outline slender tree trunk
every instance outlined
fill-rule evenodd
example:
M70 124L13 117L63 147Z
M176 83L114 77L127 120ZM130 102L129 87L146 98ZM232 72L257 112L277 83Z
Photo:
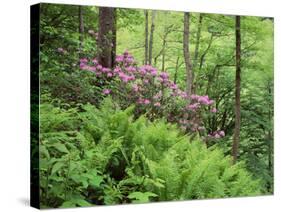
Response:
M82 6L78 6L78 10L79 24L79 59L81 56L81 54L83 50L84 33L84 29L83 14L83 10Z
M116 43L116 25L115 27L116 21L116 12L114 8L106 7L100 7L99 10L99 25L98 44L99 52L98 56L98 60L101 65L105 67L112 68L114 64L115 53Z
M144 11L145 15L145 59L144 64L148 64L148 10L146 10Z
M197 82L196 84L197 80L194 78L196 77L195 72L197 72L198 62L199 49L201 33L202 24L203 18L203 14L201 13L200 12L199 17L197 31L196 36L196 40L194 54L193 68L192 66L193 72L193 82L192 93L196 93L197 87Z
M165 35L163 41L163 45L162 60L162 71L165 71L165 63L166 49L166 37Z
M235 93L235 125L233 141L232 152L233 159L233 163L236 163L238 156L238 152L240 136L240 130L241 116L240 112L241 112L240 98L240 94L241 86L240 88L241 78L241 41L240 22L240 16L236 16L235 19L235 23L236 43L236 66Z
M152 11L151 24L150 36L149 45L149 59L148 57L149 61L148 62L150 66L152 63L152 58L153 42L153 38L155 26L154 19L155 21L156 11L154 10Z
M178 55L176 62L176 66L174 76L174 82L176 85L177 81L177 77L179 65L179 57Z
M196 68L198 64L197 65L198 61L199 47L200 43L201 31L203 18L203 14L200 13L199 15L198 26L196 36L196 41L195 46L194 57L193 68L195 71L195 67Z
M183 45L184 57L186 69L186 82L187 86L186 91L188 95L191 95L192 91L193 78L192 67L190 56L189 47L189 33L190 35L189 28L189 19L190 15L189 12L185 12L184 15L184 28L183 41Z

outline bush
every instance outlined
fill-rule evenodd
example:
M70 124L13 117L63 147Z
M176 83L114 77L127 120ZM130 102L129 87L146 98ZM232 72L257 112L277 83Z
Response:
M164 117L170 122L177 123L184 132L189 133L198 132L207 139L220 138L224 136L224 132L220 131L210 132L210 129L205 129L202 117L211 116L216 112L216 108L214 108L214 101L207 96L201 96L193 94L189 95L170 79L168 72L160 72L155 68L149 65L138 66L132 55L125 51L124 54L116 56L115 67L112 69L106 68L101 66L96 59L92 59L82 58L80 61L80 68L92 73L93 81L95 81L95 85L101 88L102 90L99 95L104 96L111 96L115 102L117 102L123 110L134 103L136 106L134 113L136 117L138 117L145 114L148 119L152 121L156 119Z
M135 120L133 116L134 107L122 110L108 98L97 108L89 104L75 108L71 108L67 105L56 107L49 103L43 103L40 107L41 120L40 151L40 194L42 207L57 207L84 206L102 204L118 204L122 203L211 198L245 196L260 194L258 182L253 180L240 163L233 166L229 157L224 157L222 152L216 148L208 149L202 141L198 138L191 141L190 137L179 131L176 125L170 124L163 120L156 120L152 122L143 116Z

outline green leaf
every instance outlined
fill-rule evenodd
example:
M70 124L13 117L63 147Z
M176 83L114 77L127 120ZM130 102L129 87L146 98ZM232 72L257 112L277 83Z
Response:
M88 202L82 199L78 199L75 201L78 206L91 206L93 205Z
M54 147L59 151L63 153L69 153L69 152L65 145L60 143L57 143L52 145Z
M88 178L89 180L89 185L99 187L100 185L103 181L103 177L99 175L98 174L96 170L92 170L92 171L83 175L84 176Z
M92 206L92 204L91 204L85 200L81 199L72 199L67 201L66 201L59 207L62 208L66 208L80 206L82 207L87 206Z
M47 159L50 159L50 156L48 151L46 147L42 145L40 145L39 149L40 147L40 154L44 155Z
M59 170L65 165L63 162L59 162L55 163L52 169L51 175L52 174L53 175L54 174Z
M154 193L150 192L132 192L134 193L130 193L128 196L129 199L134 200L131 202L136 203L142 203L149 202L149 197L157 197L158 195Z

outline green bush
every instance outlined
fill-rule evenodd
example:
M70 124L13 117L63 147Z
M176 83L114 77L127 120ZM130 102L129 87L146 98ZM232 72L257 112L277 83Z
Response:
M255 195L260 193L258 181L254 181L244 168L242 162L232 166L230 158L224 157L223 152L216 148L207 148L204 143L197 138L191 138L181 133L175 125L169 124L163 120L149 121L143 116L134 121L133 114L133 106L121 111L110 99L105 99L99 109L89 104L72 108L67 105L54 106L50 103L42 103L40 107L41 120L40 151L40 173L41 207L55 207L88 206L88 205L134 203L154 201L179 200L244 196Z

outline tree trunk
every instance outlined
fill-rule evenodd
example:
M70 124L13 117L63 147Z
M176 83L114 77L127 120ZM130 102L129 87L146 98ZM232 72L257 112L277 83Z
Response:
M112 50L111 54L112 60L112 65L113 67L115 63L116 51L116 36L117 28L116 30L117 25L116 27L117 23L117 11L115 7L113 10L113 20L112 35L113 35L112 40Z
M235 23L236 43L236 66L235 93L235 124L233 141L232 152L233 159L233 163L236 163L238 156L238 151L240 136L240 130L241 116L240 112L241 108L240 101L240 94L241 86L240 88L241 78L241 41L240 22L240 16L236 16L235 19Z
M164 73L165 69L165 63L166 49L166 35L163 40L163 45L162 60L162 70Z
M112 68L114 64L115 53L116 43L116 16L116 12L114 8L106 7L100 7L99 10L99 23L98 44L98 48L99 52L98 56L98 60L101 65L105 67Z
M193 72L193 82L192 93L196 93L197 87L197 82L196 84L197 80L195 79L196 75L195 77L195 72L197 72L198 62L199 49L201 33L202 24L203 18L203 14L201 13L200 12L199 17L197 31L196 36L196 40L194 54L193 68L192 66Z
M186 89L187 95L191 95L192 91L193 77L192 70L192 66L190 58L189 45L189 16L190 16L189 12L185 12L184 15L184 28L183 41L183 45L184 57L186 69L186 81L187 87Z
M83 15L83 11L82 6L78 6L78 10L79 22L79 59L81 56L81 54L83 50L83 46L84 34L84 28Z
M199 48L201 33L202 24L203 18L203 14L200 13L199 15L198 26L196 36L196 41L195 46L194 57L193 68L195 71L195 67L196 68L198 64L197 65L198 61Z
M144 11L145 15L145 57L144 64L147 64L148 62L148 10L146 10Z
M176 62L176 66L174 76L174 82L176 85L177 81L177 77L179 65L179 57L178 55Z
M155 20L156 12L155 10L152 11L151 24L150 36L149 45L149 60L148 62L150 66L152 63L152 58L153 42L153 38L155 25L154 20Z

